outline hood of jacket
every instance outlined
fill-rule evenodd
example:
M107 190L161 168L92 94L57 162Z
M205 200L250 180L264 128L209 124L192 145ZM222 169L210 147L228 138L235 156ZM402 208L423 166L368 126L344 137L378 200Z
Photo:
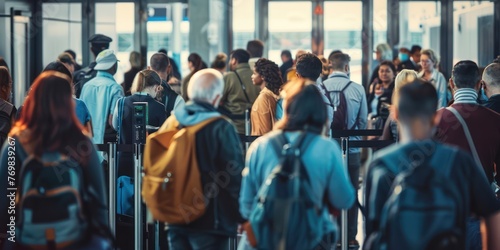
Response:
M221 116L221 114L211 105L207 103L189 101L184 107L174 110L174 115L181 125L186 126L192 126L211 118Z

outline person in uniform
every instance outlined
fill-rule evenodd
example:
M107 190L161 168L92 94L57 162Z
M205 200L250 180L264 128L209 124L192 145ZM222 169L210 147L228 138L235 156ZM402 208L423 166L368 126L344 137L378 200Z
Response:
M73 76L74 80L75 94L78 99L84 84L96 76L97 72L94 68L97 62L93 61L86 67L74 72ZM100 34L94 34L88 40L91 45L90 49L94 56L95 59L99 53L109 48L109 45L112 40L110 37Z

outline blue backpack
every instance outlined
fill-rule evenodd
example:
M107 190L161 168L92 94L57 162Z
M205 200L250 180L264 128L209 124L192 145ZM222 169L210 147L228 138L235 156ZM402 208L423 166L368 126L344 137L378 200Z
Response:
M322 225L323 219L322 214L323 208L315 205L311 198L311 182L301 159L302 154L306 149L313 137L304 132L299 137L294 145L288 143L284 134L280 134L270 140L276 153L279 157L279 163L270 174L258 192L256 208L252 212L249 219L250 224L257 243L257 249L313 249L319 244L324 234Z
M380 230L371 235L367 241L365 249L403 249L408 250L441 249L461 249L465 247L463 231L466 220L462 195L455 182L449 180L453 160L458 151L435 143L436 148L431 159L425 159L420 164L413 166L397 175L393 183L390 195L383 208L380 223ZM398 166L393 166L399 161L383 160L393 170ZM417 155L417 150L409 150L409 157Z
M60 155L58 161L46 162L31 155L24 159L20 177L20 189L17 206L19 215L16 227L17 242L28 248L37 248L58 249L80 243L87 235L89 224L89 219L86 212L85 203L88 199L85 195L81 168L76 162Z

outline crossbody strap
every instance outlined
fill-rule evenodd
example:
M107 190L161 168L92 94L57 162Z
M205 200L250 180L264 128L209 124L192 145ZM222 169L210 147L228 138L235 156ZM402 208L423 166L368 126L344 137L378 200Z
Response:
M460 123L463 129L473 156L475 161L477 165L483 169L484 169L481 162L477 152L476 148L469 130L467 125L463 118L456 109L450 106L450 107L445 108L448 110L452 112Z
M246 99L249 105L250 104L251 104L250 100L246 91L246 88L241 79L239 75L236 70L234 72L236 75L239 81L244 93Z

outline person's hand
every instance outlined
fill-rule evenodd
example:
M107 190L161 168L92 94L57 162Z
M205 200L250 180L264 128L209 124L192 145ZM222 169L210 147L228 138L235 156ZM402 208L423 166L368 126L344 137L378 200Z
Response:
M240 234L242 234L244 230L243 226L241 225L243 224L239 224L237 229L237 233Z
M375 87L375 92L374 92L376 96L380 96L384 93L384 89L381 84L377 84Z

